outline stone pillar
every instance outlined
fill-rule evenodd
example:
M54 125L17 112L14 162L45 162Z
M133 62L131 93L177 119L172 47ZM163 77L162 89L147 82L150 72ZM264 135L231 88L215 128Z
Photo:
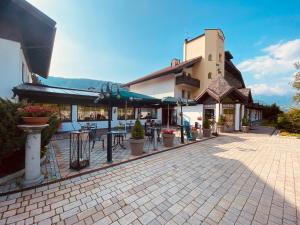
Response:
M216 122L218 122L220 114L220 103L216 103L215 119Z
M43 129L49 125L47 124L43 125L18 125L18 127L24 130L27 134L26 146L25 155L25 175L24 186L30 186L34 185L39 184L43 181L44 177L41 173L40 162L41 140L41 133L42 129Z
M240 128L242 124L242 119L246 116L245 113L245 106L243 103L241 106L241 113L240 124Z
M239 131L240 129L240 120L241 122L240 113L240 108L241 108L239 103L237 104L235 104L235 123L234 125L235 131Z

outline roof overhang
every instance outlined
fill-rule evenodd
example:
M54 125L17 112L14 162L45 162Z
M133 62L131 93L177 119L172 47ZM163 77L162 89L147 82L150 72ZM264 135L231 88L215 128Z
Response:
M48 77L50 65L56 30L56 22L50 18L33 6L24 0L0 0L0 38L2 38L18 42L20 43L30 71L43 77L46 78Z
M234 97L234 100L239 100L237 101L245 103L246 101L245 97L238 91L238 89L232 87L225 92L220 95L217 94L213 91L209 89L209 88L205 90L197 97L194 99L200 104L204 102L207 97L208 96L209 96L215 100L220 103L222 103L222 100L226 98L227 97Z

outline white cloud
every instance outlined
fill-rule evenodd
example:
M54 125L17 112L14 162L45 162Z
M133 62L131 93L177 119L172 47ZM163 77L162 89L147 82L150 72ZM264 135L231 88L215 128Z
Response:
M272 85L267 84L263 83L261 83L257 84L250 85L247 87L251 88L252 93L255 95L262 95L271 96L275 95L279 96L283 96L287 93L287 89L288 90L286 86L278 84Z
M296 39L291 41L285 42L286 43L281 42L274 45L271 45L261 50L265 53L265 55L259 56L245 60L238 64L238 68L243 72L249 73L257 79L261 79L267 77L281 77L290 76L295 70L294 63L300 60L300 39Z

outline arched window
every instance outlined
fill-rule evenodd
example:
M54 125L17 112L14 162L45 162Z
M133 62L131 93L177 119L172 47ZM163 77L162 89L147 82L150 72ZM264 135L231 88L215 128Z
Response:
M222 54L219 54L219 62L223 61L222 60Z
M208 74L208 79L212 79L212 73L210 71Z
M212 61L212 55L210 53L208 56L208 61Z

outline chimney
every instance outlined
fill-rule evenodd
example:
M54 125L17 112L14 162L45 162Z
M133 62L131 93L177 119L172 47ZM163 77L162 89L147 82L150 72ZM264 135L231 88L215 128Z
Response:
M173 58L171 62L171 67L174 67L180 64L180 59Z

